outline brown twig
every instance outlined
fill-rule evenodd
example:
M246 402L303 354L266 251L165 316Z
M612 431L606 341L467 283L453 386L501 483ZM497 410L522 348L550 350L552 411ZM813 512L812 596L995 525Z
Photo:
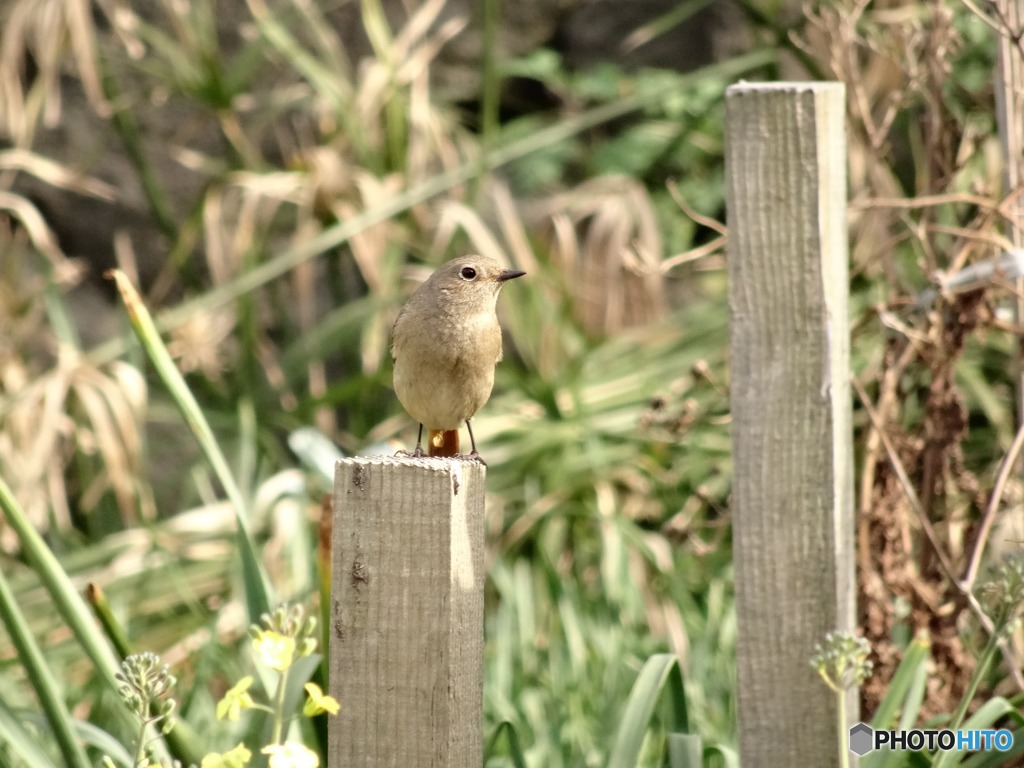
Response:
M692 209L680 193L674 180L669 180L666 185L669 193L673 200L685 215L699 225L706 227L719 234L715 239L707 243L671 257L660 264L661 273L666 273L677 266L704 258L724 248L728 239L728 230L724 224L713 218L705 216Z
M964 591L969 591L973 588L991 529L1000 506L1006 485L1024 445L1024 421L1017 430L1013 441L1003 460L979 530L966 574L960 586Z
M883 428L883 424L864 389L856 377L851 377L852 384L863 404L871 422L880 439L906 498L914 511L932 547L939 559L942 569L951 582L957 583L953 566L946 552L941 546L932 523L928 518L917 494L889 436Z
M954 576L952 565L945 550L941 548L934 528L926 516L919 498L889 437L882 428L882 424L865 390L855 377L851 377L852 385L865 408L870 420L880 439L906 498L915 512L930 543L939 559L941 567L949 580L963 595L970 608L984 629L991 635L994 631L993 623L971 590L971 585L968 581L961 582ZM1020 689L1024 691L1024 677L1014 651L1003 637L997 641L1009 669Z
M892 198L874 197L851 203L850 208L854 210L867 210L876 208L913 209L953 204L965 204L972 205L985 209L999 210L1002 206L1004 201L994 202L991 198L967 193L950 193L946 194L923 195L913 198Z

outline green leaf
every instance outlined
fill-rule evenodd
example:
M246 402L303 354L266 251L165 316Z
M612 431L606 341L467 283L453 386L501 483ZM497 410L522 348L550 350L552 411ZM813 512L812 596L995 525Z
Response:
M702 738L694 734L670 733L667 738L668 748L668 765L672 768L702 768L703 762Z
M672 701L672 730L687 731L687 717L684 686L678 659L674 654L658 654L648 659L643 666L628 698L616 736L607 768L634 768L638 763L645 736L657 703L667 684Z
M232 504L235 516L249 618L252 623L270 610L270 590L257 555L249 524L250 511L224 455L201 409L163 342L151 316L134 287L122 271L112 270L111 275L117 286L128 314L130 323L143 348L208 460Z
M1012 732L1013 742L1011 748L1006 751L990 750L976 753L962 763L962 768L995 768L999 766L1008 766L1019 765L1019 757L1024 754L1024 728L1018 728ZM1020 718L1019 712L1014 711L1018 722Z
M41 748L38 736L27 731L19 718L0 697L0 744L6 749L0 750L0 754L9 754L21 760L24 765L34 768L56 768L56 765Z
M485 761L496 752L500 737L504 735L508 748L508 755L514 768L526 768L526 761L518 735L513 725L507 721L502 721L496 729L485 752Z
M54 603L76 638L112 690L118 689L114 675L119 671L118 663L110 647L94 621L89 609L54 555L25 514L6 482L0 477L0 506L10 527L18 537L23 552L39 577ZM127 709L120 707L118 712L129 722Z
M922 687L927 675L926 663L929 657L930 643L919 639L910 642L903 660L898 667L882 700L871 722L872 727L879 729L891 728L899 720L900 726L916 722L922 693ZM906 707L905 703L912 705Z
M64 701L62 692L41 650L31 633L5 576L0 571L0 620L4 624L42 707L50 728L69 768L89 768L89 763L85 753L74 734L73 721Z

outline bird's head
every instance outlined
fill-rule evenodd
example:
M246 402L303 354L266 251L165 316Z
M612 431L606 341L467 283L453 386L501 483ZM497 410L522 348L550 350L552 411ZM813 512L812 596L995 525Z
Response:
M482 255L469 255L450 260L437 269L419 290L431 293L450 306L462 306L468 308L493 308L499 291L506 281L523 276L526 272L509 269L498 259Z

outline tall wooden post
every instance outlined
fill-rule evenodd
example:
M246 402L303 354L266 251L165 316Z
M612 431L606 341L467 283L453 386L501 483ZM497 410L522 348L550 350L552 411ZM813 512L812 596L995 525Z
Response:
M787 765L837 766L839 745L847 735L837 727L835 698L808 663L814 647L828 631L853 629L855 601L846 210L845 98L841 83L736 84L727 91L727 204L734 475L732 499L738 634L738 698L741 762L744 768ZM856 699L850 694L847 707L855 723Z
M484 467L476 463L442 459L398 459L377 457L339 460L335 476L330 644L330 691L341 702L341 712L330 724L329 752L331 768L478 768L483 764L482 729L484 538Z
M1004 176L1005 194L1015 196L1005 208L1008 218L1006 232L1008 238L1015 248L1024 247L1024 194L1019 191L1024 181L1024 78L1024 52L1021 48L1021 34L1024 30L1024 0L997 0L994 7L998 15L1007 25L1006 34L996 35L997 57L995 92L996 116L1004 159ZM1014 356L1015 376L1016 416L1018 424L1024 423L1024 338L1018 337ZM1024 277L1014 280L1013 317L1018 325L1024 321Z

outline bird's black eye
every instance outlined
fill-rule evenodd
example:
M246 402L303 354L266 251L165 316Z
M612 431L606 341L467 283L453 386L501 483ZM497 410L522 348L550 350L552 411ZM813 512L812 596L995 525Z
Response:
M466 266L461 269L460 274L465 280L474 280L477 276L477 271L472 267Z

